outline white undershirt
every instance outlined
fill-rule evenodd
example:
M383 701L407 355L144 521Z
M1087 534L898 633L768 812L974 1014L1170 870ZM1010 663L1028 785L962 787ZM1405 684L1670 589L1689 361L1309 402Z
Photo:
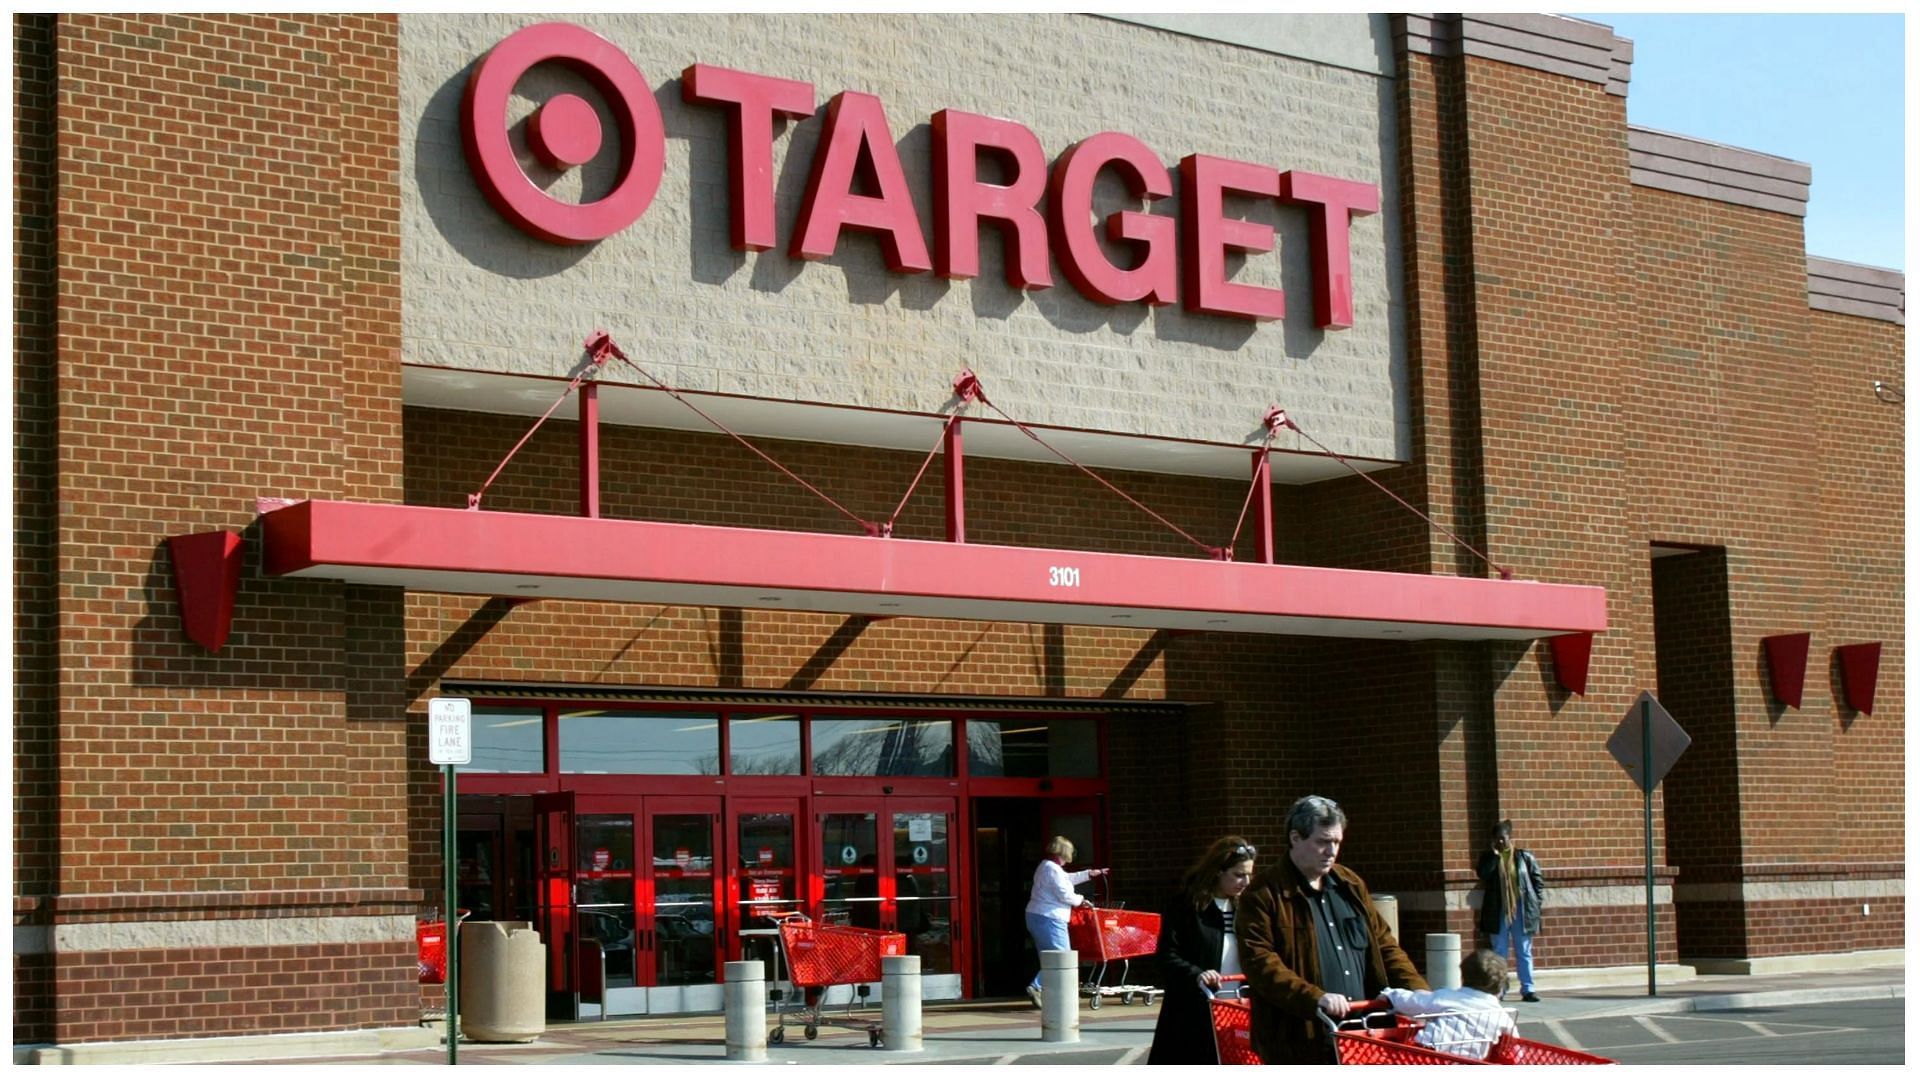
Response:
M1241 974L1242 970L1236 932L1232 927L1234 914L1231 909L1231 902L1225 898L1215 897L1212 903L1226 916L1229 927L1223 935L1222 944L1222 953L1217 971L1224 975Z

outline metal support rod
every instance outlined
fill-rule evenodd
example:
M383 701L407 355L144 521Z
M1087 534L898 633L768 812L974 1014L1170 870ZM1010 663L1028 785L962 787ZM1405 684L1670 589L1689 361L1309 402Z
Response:
M1270 455L1265 447L1253 453L1252 502L1251 511L1257 521L1255 533L1259 562L1270 564L1275 563L1275 530L1273 514Z
M1653 794L1654 790L1651 721L1651 701L1643 698L1641 703L1642 735L1641 765L1644 798L1647 928L1648 952L1647 969L1648 997L1656 996L1656 921L1653 828Z
M455 765L443 765L443 868L445 899L444 937L447 953L446 976L446 1032L448 1065L457 1065L458 1021L458 925L456 869L457 865Z
M945 433L944 477L945 481L947 541L951 543L965 543L964 470L964 450L961 430L962 420L956 415L947 426Z
M589 382L582 385L579 405L581 514L585 517L596 518L600 516L599 423L599 411L597 397L598 383Z

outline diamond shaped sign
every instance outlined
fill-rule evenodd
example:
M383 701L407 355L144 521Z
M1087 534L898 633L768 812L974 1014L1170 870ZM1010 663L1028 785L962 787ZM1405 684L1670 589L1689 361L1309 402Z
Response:
M1643 770L1643 702L1649 707L1648 721L1651 731L1651 762L1652 786L1656 787L1690 744L1692 739L1648 691L1643 690L1607 741L1607 750L1623 767L1641 790L1649 790Z

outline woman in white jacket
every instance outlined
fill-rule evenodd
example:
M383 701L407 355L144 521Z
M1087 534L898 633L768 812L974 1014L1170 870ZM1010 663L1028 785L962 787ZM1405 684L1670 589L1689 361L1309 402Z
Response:
M1108 873L1107 869L1092 869L1069 872L1063 868L1074 858L1074 844L1064 836L1054 836L1046 845L1045 856L1036 869L1029 901L1025 909L1026 924L1039 952L1068 949L1068 919L1073 908L1091 905L1091 901L1075 892L1074 886ZM1040 975L1037 971L1025 992L1037 1008L1041 1001Z

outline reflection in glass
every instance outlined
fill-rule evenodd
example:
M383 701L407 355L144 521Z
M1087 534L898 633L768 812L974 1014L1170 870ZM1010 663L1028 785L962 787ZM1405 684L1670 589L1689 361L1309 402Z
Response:
M634 819L629 815L582 815L576 818L575 902L578 937L598 939L605 951L609 987L635 986Z
M794 853L794 814L781 812L747 813L738 814L737 867L741 931L771 928L765 914L800 909ZM741 959L761 959L769 979L777 982L783 969L775 942L764 935L743 936Z
M471 709L471 762L454 768L460 773L539 773L545 771L544 748L544 710L537 708L480 706Z
M837 718L815 718L812 722L812 753L814 774L828 776L954 776L953 730L951 720L892 719L872 717Z
M897 928L907 936L907 951L922 957L922 971L929 974L954 972L954 945L952 871L949 854L949 815L942 813L913 813L896 812L892 816Z
M706 814L663 814L652 817L653 857L656 986L716 983L716 954L713 857L713 818Z
M801 752L800 721L795 713L752 716L735 715L728 719L729 772L734 775L797 775L801 773Z
M670 775L719 775L719 742L718 719L716 714L636 712L592 709L567 711L560 714L560 772L571 773Z
M1093 719L1052 719L998 720L968 719L967 735L970 775L984 777L1095 777L1099 775L1097 724Z
M822 854L824 886L823 922L871 928L880 927L880 895L876 838L876 815L872 813L831 813L822 818Z
M494 899L499 873L498 831L493 829L462 829L457 830L456 842L457 858L457 906L469 912L467 918L477 921L495 920Z

